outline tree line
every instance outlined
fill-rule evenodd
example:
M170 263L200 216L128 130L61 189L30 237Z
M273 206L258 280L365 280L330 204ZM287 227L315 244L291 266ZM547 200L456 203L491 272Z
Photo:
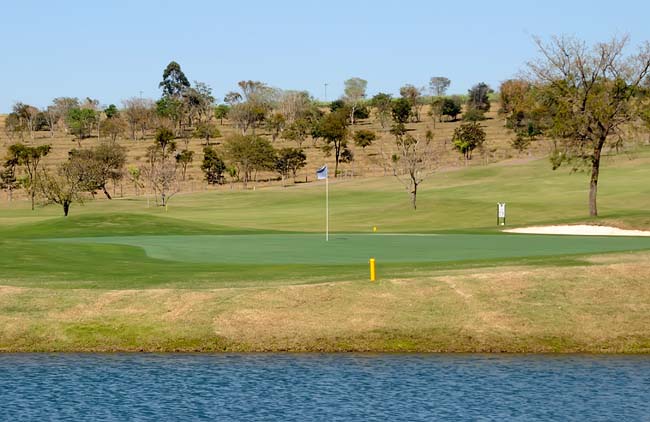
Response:
M227 179L240 181L246 186L257 179L259 172L276 172L284 182L307 164L303 144L309 139L334 161L334 178L338 173L340 164L355 161L351 143L364 150L379 138L376 132L358 127L358 121L373 117L395 141L387 151L381 146L382 160L407 189L415 209L418 186L435 168L441 152L430 129L423 135L416 134L408 125L422 121L425 104L433 126L463 118L453 133L452 144L467 163L487 139L482 122L491 106L490 98L496 92L485 83L476 83L465 96L447 95L451 80L442 76L431 77L428 87L402 86L397 97L382 92L367 98L367 80L356 77L345 81L343 97L328 104L319 103L305 91L280 90L258 81L242 81L218 103L208 85L197 81L191 84L179 64L172 61L164 70L160 83L161 97L157 100L131 98L123 101L121 109L112 104L102 108L95 99L57 98L44 110L22 103L16 103L5 121L5 131L10 138L19 141L10 146L0 177L1 186L10 195L15 189L25 188L33 203L38 195L63 207L66 215L71 203L100 191L108 198L107 182L116 181L128 174L137 192L146 183L163 206L178 190L178 181L183 179L195 156L188 148L190 138L202 139L204 143L202 170L208 184L224 184ZM499 114L513 134L512 147L523 152L535 141L550 141L553 147L550 159L554 169L567 164L574 170L586 167L590 170L589 215L597 215L596 198L602 152L607 143L623 144L629 126L641 122L650 125L648 68L650 61L650 49L647 42L635 54L625 55L627 38L617 38L592 46L571 37L555 37L546 43L536 40L540 54L538 60L527 65L528 73L525 77L504 81L498 89ZM71 135L78 145L56 170L42 169L39 163L49 152L49 146L33 147L23 143L44 129L53 137L56 130ZM154 133L154 140L147 149L145 164L125 171L126 153L116 141L120 137L142 142L148 133ZM222 137L220 129L226 118L238 133L226 137L218 148L212 141ZM296 147L276 149L273 144L279 138L294 142ZM96 136L100 141L92 147L84 147L82 140Z

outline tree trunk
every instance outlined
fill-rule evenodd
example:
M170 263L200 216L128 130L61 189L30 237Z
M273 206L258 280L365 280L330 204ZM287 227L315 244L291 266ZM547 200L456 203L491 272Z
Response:
M416 205L417 189L418 185L414 183L413 188L411 192L411 200L414 211L415 210L417 209Z
M597 189L599 174L599 170L602 148L604 144L604 139L601 139L594 150L594 154L592 160L592 169L590 181L589 204L589 212L591 217L595 217L598 215L597 208Z
M35 207L35 192L32 186L31 191L31 210L34 211Z
M105 195L107 199L111 200L112 198L107 189L106 190L106 185L104 185L106 184L102 185L102 188L103 192Z
M63 206L64 216L67 217L69 212L70 202L66 201L64 201L62 205Z

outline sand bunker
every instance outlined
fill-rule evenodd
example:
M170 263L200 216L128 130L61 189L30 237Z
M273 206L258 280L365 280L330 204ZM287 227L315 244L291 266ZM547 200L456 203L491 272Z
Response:
M511 229L503 230L504 232L513 233L540 234L578 235L611 236L650 236L650 231L632 230L627 230L614 227L590 225L558 225L556 226L539 226Z

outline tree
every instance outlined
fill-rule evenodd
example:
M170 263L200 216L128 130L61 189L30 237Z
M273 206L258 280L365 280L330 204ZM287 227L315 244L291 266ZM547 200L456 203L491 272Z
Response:
M588 47L584 41L569 37L554 37L548 43L535 39L541 56L538 60L529 64L534 93L545 108L550 123L544 134L562 143L554 151L551 157L554 169L565 163L576 169L585 166L590 169L589 216L597 216L597 193L602 151L608 141L621 141L624 137L624 127L638 118L650 68L650 42L645 42L633 56L624 54L629 37L616 38Z
M273 98L276 92L265 84L259 81L245 80L238 83L241 93L233 92L227 94L225 100L231 107L228 114L228 118L232 121L235 126L241 130L242 135L245 135L251 128L254 135L258 125L265 120L267 114L272 108Z
M400 124L406 124L411 116L411 109L412 107L410 101L404 98L399 98L394 100L392 104L392 117L395 123Z
M312 124L305 118L300 118L291 123L283 130L282 134L282 138L287 140L296 142L299 148L302 147L303 142L305 141L310 134L312 129Z
M224 180L223 174L226 170L226 166L223 160L219 156L217 152L214 148L208 146L203 149L204 156L201 169L204 172L205 178L208 184L223 184Z
M217 105L214 112L215 118L219 119L221 125L223 126L223 118L227 118L230 108L228 105L224 104L221 104Z
M177 178L177 168L176 163L171 161L171 155L175 152L176 148L175 136L172 130L162 127L157 129L153 145L147 148L147 166L142 169L154 192L160 196L162 206L166 206L168 202L178 191L178 187L175 183Z
M9 139L13 139L17 135L20 140L24 140L24 134L27 130L25 124L16 113L13 112L6 116L4 127L5 132Z
M127 124L131 135L131 139L135 141L138 130L141 134L140 138L144 139L146 131L150 126L153 119L155 106L153 100L134 97L122 101L123 105L123 113L122 113Z
M80 107L80 103L78 98L68 97L58 97L53 100L51 105L46 109L46 113L48 121L48 125L50 126L51 137L54 137L54 128L60 121L66 117L71 109ZM69 131L68 127L66 125L64 130Z
M468 91L468 95L467 104L468 109L472 109L479 110L483 112L489 111L490 107L489 95L494 91L486 84L482 82L475 85Z
M75 202L83 203L81 194L84 181L82 177L76 172L76 168L69 161L58 165L56 172L52 173L42 170L39 175L38 179L37 188L39 192L48 203L58 204L63 208L64 216L67 217L69 212L70 206Z
M368 130L359 130L354 133L353 137L355 145L364 149L372 144L374 140L378 137L376 136L375 132Z
M66 123L71 133L76 137L79 146L81 149L81 140L91 136L91 132L98 119L95 111L88 108L73 108L68 111L68 115L66 117Z
M420 122L420 112L422 107L421 98L421 90L418 88L410 84L408 84L400 88L400 93L401 97L408 101L411 107L412 115L416 122Z
M461 113L462 108L461 103L459 97L454 97L450 98L444 98L441 107L441 116L449 116L452 120L456 120L457 116Z
M163 74L163 78L159 85L163 92L163 97L174 98L179 98L190 85L189 81L183 72L180 65L176 61L171 61L164 70Z
M104 113L108 119L119 117L119 110L118 110L116 105L115 104L111 104L106 108L104 109Z
M126 122L118 115L113 115L113 117L104 120L100 122L100 134L105 137L109 138L113 143L121 136L126 132L127 126Z
M283 182L291 174L295 182L296 173L306 165L306 155L302 149L292 148L283 148L277 151L275 166L276 171L281 175Z
M129 177L133 183L136 196L140 195L139 194L139 189L142 189L144 186L141 180L142 172L141 168L137 167L129 167L128 172Z
M486 118L483 111L474 108L470 108L463 114L462 119L464 121L470 121L474 122L479 121L486 120Z
M277 112L270 115L266 120L266 125L267 129L271 132L272 140L274 143L283 130L285 128L287 120L283 114Z
M188 166L193 160L194 152L186 149L176 154L175 159L176 157L176 163L181 167L182 171L182 180L185 181L186 175L186 171Z
M464 123L455 129L452 141L455 148L462 154L466 162L472 159L472 151L484 143L486 135L482 127L476 122L471 122L469 123Z
M16 176L16 166L18 165L16 157L13 157L6 160L2 169L0 169L0 189L1 189L7 192L8 201L11 202L13 198L13 191L20 188L20 182Z
M391 117L392 103L392 97L390 94L382 93L377 93L370 101L371 106L375 108L376 112L377 119L378 119L382 128L385 128L387 123Z
M185 90L183 94L183 99L189 120L190 126L192 126L196 123L201 124L208 124L214 115L214 105L215 99L212 94L212 90L210 86L202 82L195 81L194 86Z
M287 124L290 124L299 119L306 119L313 111L316 106L308 92L304 91L293 91L281 91L279 100L277 102L277 112L284 116Z
M418 188L432 169L432 165L436 160L432 136L420 137L416 137L409 134L405 134L396 137L396 151L389 158L384 155L384 160L389 161L393 171L393 175L402 183L410 195L413 209L417 210L417 198Z
M430 90L433 96L440 97L444 96L451 82L448 78L440 76L430 78L429 84Z
M225 144L225 148L228 159L237 167L239 174L243 176L244 188L247 188L247 183L251 180L256 180L257 172L265 170L273 170L275 163L275 150L269 141L258 136L252 135L233 135L226 140Z
M337 177L339 163L343 152L348 149L347 145L348 131L348 124L347 117L343 109L325 115L316 126L312 134L313 138L319 138L324 140L325 144L322 149L326 155L329 155L333 148L335 157L335 168L334 177Z
M115 143L109 142L103 142L91 149L70 150L68 162L70 166L74 167L76 173L82 180L82 190L93 193L97 190L102 190L108 200L112 199L107 187L109 181L112 181L114 185L123 177L126 160L126 152L125 148Z
M17 143L9 146L8 151L7 161L11 161L15 163L14 165L24 167L27 177L24 183L31 198L31 209L34 210L35 204L35 196L36 194L35 185L38 175L38 168L42 158L49 154L51 147L50 145L43 145L35 147L30 146L26 146L20 143Z
M16 102L13 107L13 112L18 118L20 122L22 127L26 128L32 140L34 137L35 125L36 119L40 111L35 107L21 102Z
M366 96L367 81L363 79L355 77L347 80L344 83L344 101L350 108L350 121L353 126L355 123L355 112L361 104L361 102Z
M206 141L206 145L210 146L210 140L213 138L218 138L222 136L218 128L212 123L200 123L195 127L193 135L197 138L203 139Z

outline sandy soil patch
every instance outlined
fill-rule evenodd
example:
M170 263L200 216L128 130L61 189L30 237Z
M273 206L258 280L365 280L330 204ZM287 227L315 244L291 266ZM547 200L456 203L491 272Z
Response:
M503 230L504 232L513 233L538 234L576 235L610 236L650 236L650 231L632 230L627 230L614 227L591 225L557 225L553 226L537 226Z

